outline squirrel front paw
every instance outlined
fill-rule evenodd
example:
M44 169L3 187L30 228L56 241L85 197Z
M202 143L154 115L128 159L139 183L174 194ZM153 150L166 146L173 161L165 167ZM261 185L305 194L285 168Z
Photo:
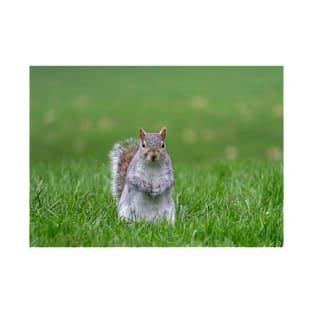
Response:
M159 186L158 188L156 188L152 189L151 194L151 196L155 197L160 195L161 194L161 190Z
M144 192L148 193L152 193L152 186L150 184L146 183L147 184L144 184L143 188Z

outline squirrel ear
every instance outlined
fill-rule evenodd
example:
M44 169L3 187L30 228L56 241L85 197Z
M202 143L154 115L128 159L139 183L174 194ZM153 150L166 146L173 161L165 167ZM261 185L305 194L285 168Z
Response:
M159 134L160 134L162 139L164 140L166 136L166 129L167 128L163 127L160 132Z
M143 128L140 128L139 131L139 135L142 141L143 139L144 141L145 136L145 132Z

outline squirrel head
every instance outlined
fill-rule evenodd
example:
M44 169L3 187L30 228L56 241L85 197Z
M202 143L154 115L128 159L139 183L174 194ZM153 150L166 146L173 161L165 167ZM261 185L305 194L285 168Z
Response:
M164 126L159 133L149 133L145 132L143 128L140 128L139 131L140 140L139 149L141 158L147 161L156 162L156 163L160 160L164 159L165 155L165 150L166 152L165 145L166 129Z

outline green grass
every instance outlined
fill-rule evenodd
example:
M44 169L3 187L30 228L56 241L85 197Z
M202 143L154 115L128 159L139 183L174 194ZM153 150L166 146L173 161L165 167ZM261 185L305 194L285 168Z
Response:
M236 162L207 165L176 164L176 182L174 196L177 209L177 220L174 227L165 223L149 224L139 222L130 225L118 220L115 202L110 193L110 180L107 164L90 160L79 162L65 163L54 166L42 163L32 167L31 176L30 231L30 246L39 247L73 247L77 246L96 247L126 246L131 247L197 246L218 247L279 247L283 245L283 169L282 162L246 162Z

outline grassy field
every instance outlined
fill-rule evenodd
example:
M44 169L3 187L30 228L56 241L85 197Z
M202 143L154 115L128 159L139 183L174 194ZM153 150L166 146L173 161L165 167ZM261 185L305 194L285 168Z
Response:
M138 223L131 226L117 220L115 202L110 193L110 182L108 176L108 166L91 160L54 167L42 164L32 171L31 182L31 203L30 238L32 246L190 246L281 246L283 242L283 213L282 208L283 194L282 167L280 163L272 162L240 162L203 166L178 165L176 169L177 173L175 199L177 210L177 221L174 227L164 223L153 225Z
M30 247L73 247L77 246L96 247L119 246L197 246L222 247L283 246L283 67L133 67L74 67L31 67L30 72ZM110 181L107 155L114 142L137 135L139 126L151 131L159 130L163 125L168 127L167 145L176 169L176 180L174 196L177 209L177 221L174 227L163 223L152 225L137 223L130 225L117 220L116 205L110 193Z

